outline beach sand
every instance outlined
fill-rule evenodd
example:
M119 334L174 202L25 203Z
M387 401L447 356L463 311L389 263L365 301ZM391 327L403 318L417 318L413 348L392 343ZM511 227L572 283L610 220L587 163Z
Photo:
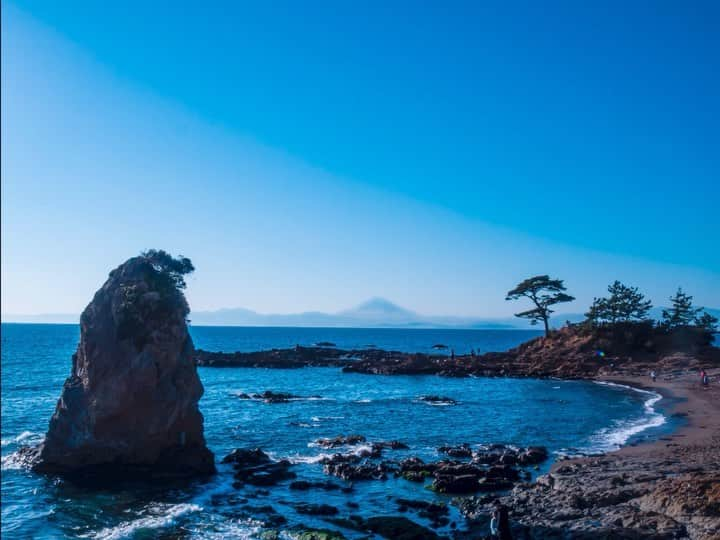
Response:
M549 474L541 476L536 483L517 487L504 501L510 508L513 519L527 527L530 538L688 538L695 540L720 540L720 369L708 370L711 380L710 387L703 387L697 373L685 373L664 377L661 373L655 383L647 376L606 376L596 379L658 392L674 399L670 414L685 416L686 423L674 433L655 441L633 445L599 456L562 460L553 465Z

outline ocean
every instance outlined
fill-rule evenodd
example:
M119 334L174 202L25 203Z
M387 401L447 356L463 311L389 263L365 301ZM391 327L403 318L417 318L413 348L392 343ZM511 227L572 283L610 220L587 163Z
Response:
M370 441L401 440L410 450L388 450L390 458L418 456L426 460L439 460L439 445L467 443L473 446L495 443L547 446L554 460L565 454L602 452L667 434L677 427L659 395L618 386L576 381L517 379L451 379L432 376L378 376L342 373L338 368L309 368L294 370L198 368L206 392L199 405L205 417L206 439L218 462L234 448L260 447L273 457L290 459L299 480L341 480L324 475L319 459L327 452L313 443L319 438L361 433ZM290 491L285 483L258 493L256 488L232 488L232 471L222 464L213 480L176 486L122 486L102 490L77 487L57 479L39 476L21 468L14 458L19 447L41 441L70 367L79 336L78 325L2 324L2 538L260 538L268 505L288 521L276 528L286 530L298 525L341 530L348 539L362 536L314 517L296 513L296 503L323 503L338 507L340 516L397 515L396 497L448 502L452 499L401 479L355 483L351 491ZM525 330L440 330L301 328L190 327L196 347L217 351L244 351L331 342L342 348L376 347L395 350L428 352L438 343L457 353L507 350L539 333ZM270 404L239 399L240 392L285 391L300 397L287 403ZM437 406L418 400L420 396L432 394L453 398L455 405ZM451 504L451 518L462 528L462 519ZM415 522L428 524L421 516L407 514ZM546 471L549 461L534 475Z

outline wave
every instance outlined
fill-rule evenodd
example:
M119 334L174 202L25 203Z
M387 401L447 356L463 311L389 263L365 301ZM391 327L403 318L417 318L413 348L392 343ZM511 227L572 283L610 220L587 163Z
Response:
M156 504L149 507L148 511L154 514L121 523L113 527L103 529L89 536L104 540L113 540L131 537L141 530L158 529L171 525L180 517L190 513L202 511L202 507L196 504L186 503L172 505L164 504Z
M656 392L610 382L596 381L596 384L626 389L648 396L643 404L644 414L639 418L617 421L613 426L600 429L590 437L591 444L586 450L590 453L606 452L618 449L627 443L630 438L648 429L659 427L667 423L667 418L653 407L662 399L662 395Z
M340 420L346 418L343 416L312 416L311 420L316 423L321 422L327 420Z
M43 436L42 434L37 433L29 431L24 431L15 437L1 439L0 442L2 448L11 444L16 444L21 442L26 441L30 444L42 442Z
M316 455L310 456L295 455L289 456L286 459L292 463L301 463L310 464L317 463L325 459L331 458L336 454L342 452L336 452L334 453L321 453ZM356 446L348 446L346 445L338 448L352 449L348 452L344 452L344 454L353 454L362 457L368 456L372 452L373 448L371 444L363 444ZM319 446L315 443L308 443L308 447L314 447Z

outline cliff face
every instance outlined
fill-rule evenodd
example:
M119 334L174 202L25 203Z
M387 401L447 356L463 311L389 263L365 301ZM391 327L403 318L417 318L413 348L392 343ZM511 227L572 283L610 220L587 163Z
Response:
M133 476L172 477L211 473L215 471L213 454L207 449L203 433L203 418L197 405L203 391L192 356L194 349L186 324L188 309L184 296L147 258L141 256L130 259L113 271L81 316L81 336L77 351L73 356L72 371L65 384L34 467L38 471L80 476Z

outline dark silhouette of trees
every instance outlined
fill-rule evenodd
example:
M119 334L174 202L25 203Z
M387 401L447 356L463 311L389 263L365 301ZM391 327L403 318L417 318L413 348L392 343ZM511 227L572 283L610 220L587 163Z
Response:
M703 312L702 315L697 316L695 321L696 325L703 329L705 331L712 334L718 331L718 318L706 312Z
M693 296L685 294L679 286L675 295L669 298L673 307L662 311L662 320L661 324L665 329L670 330L678 328L692 326L695 322L701 310L694 307L692 303Z
M182 290L186 288L184 276L193 272L195 269L190 259L181 255L175 258L163 250L150 249L141 254L150 264L157 273L167 278L176 289Z
M646 300L644 295L638 291L637 287L626 286L617 280L612 284L608 286L609 297L595 298L586 316L590 324L611 324L646 321L652 305L651 300Z
M529 310L515 314L516 317L529 319L532 325L543 322L546 336L549 336L549 315L555 311L549 308L555 304L573 301L575 298L565 293L566 289L562 280L552 279L547 275L539 275L524 280L506 294L506 300L516 300L522 297L528 298L533 303L535 307Z

